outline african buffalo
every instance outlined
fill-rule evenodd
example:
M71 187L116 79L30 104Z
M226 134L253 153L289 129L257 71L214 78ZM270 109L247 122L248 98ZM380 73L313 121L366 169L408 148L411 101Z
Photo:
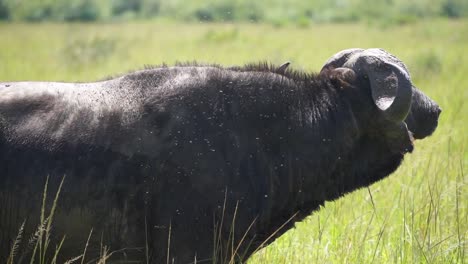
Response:
M397 170L405 154L413 151L413 140L430 136L437 126L440 107L413 86L406 66L394 56L381 49L351 49L340 52L327 61L320 73L306 73L288 69L286 64L278 68L264 64L225 68L217 65L186 65L156 67L95 83L20 82L0 83L0 259L6 258L21 223L26 219L25 235L30 236L37 228L45 182L49 179L48 192L51 197L65 175L53 226L56 242L66 235L61 251L65 259L81 254L90 230L94 229L87 255L90 260L99 254L100 241L118 251L113 255L114 259L143 261L147 258L152 263L228 262L246 259L257 249L268 244L328 201L336 199L347 193L380 180ZM29 252L25 241L20 247L20 252Z

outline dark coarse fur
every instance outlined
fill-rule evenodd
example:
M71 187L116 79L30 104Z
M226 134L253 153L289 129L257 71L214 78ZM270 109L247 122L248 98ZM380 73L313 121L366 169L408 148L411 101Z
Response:
M368 82L364 79L346 80L328 70L318 75L289 70L277 72L276 67L265 64L226 68L220 66L187 64L174 67L155 67L99 83L54 86L29 83L0 83L0 259L5 259L20 222L27 218L27 234L31 234L37 223L42 193L46 177L50 178L49 190L55 190L62 177L66 175L54 226L55 235L67 234L61 256L70 257L81 254L89 231L93 228L95 233L87 254L91 258L98 254L101 239L115 250L126 249L114 255L114 259L141 260L145 258L144 245L148 245L151 263L165 263L168 258L178 264L211 259L218 263L229 261L231 254L235 254L234 260L246 259L260 246L265 246L328 201L384 178L400 165L405 151L392 146L371 98Z

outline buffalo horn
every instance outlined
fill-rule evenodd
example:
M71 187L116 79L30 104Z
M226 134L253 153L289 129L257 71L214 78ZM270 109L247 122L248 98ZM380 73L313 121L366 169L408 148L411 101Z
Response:
M397 122L403 121L406 117L410 109L412 93L412 86L409 74L404 64L395 57L381 49L368 49L361 52L352 54L344 64L343 67L349 68L354 70L358 76L362 76L369 79L373 99L375 104L384 115L386 119Z
M352 48L354 49L347 49L339 52L327 60L323 67L321 71L327 70L331 70L337 68L342 67L344 64L349 58L351 56L354 54L364 51L364 49L356 48Z

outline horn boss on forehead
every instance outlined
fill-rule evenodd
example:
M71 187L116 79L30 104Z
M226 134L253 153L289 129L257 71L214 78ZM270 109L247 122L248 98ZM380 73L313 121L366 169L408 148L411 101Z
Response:
M349 49L341 51L329 58L323 66L321 71L323 71L327 69L332 69L342 67L345 62L349 59L349 57L357 53L364 51L364 49L356 48L352 48L354 49Z

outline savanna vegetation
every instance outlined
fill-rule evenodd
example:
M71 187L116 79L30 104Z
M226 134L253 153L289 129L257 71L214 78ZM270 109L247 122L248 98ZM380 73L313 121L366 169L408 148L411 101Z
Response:
M56 21L107 21L158 18L180 21L214 21L221 22L238 21L261 22L272 23L276 25L295 24L304 26L312 22L345 22L366 21L384 23L405 23L412 22L419 18L447 17L452 18L468 17L468 2L464 0L419 0L415 1L395 0L330 0L305 1L301 0L272 0L260 1L238 0L193 0L189 1L177 0L166 1L158 0L36 0L32 1L12 0L0 0L0 19L8 20L41 21L51 20Z
M389 25L358 23L336 24L324 23L305 26L257 23L183 23L159 19L152 21L141 20L123 24L119 22L58 24L49 22L38 24L0 23L0 81L39 80L72 81L91 81L141 68L145 65L193 60L228 65L235 65L258 61L267 61L278 64L290 60L293 67L307 71L318 71L326 59L340 50L352 47L381 47L396 55L409 66L414 84L436 101L443 109L439 127L433 136L417 143L414 153L406 157L403 165L390 177L368 188L359 190L325 206L267 248L261 250L247 263L465 263L467 259L468 237L468 178L466 174L468 163L467 145L468 141L468 52L468 21L464 19L452 20L437 18L414 21L408 24L393 24ZM28 11L29 5L50 6L47 12L53 20L69 20L64 17L55 17L55 5L65 1L32 1L10 13L13 0L1 0L0 15L12 20L27 18ZM163 16L164 12L180 12L179 16L196 11L181 1L166 1L171 3L156 2L155 11ZM465 6L465 1L433 1L426 6L427 1L414 1L424 8L439 7L430 12L440 15L442 2ZM145 8L138 7L127 13L128 9L123 9L121 16L144 16ZM66 1L94 7L99 1L87 0ZM153 1L102 1L102 3L140 3L149 4ZM290 10L305 12L307 4L301 1L301 5ZM54 223L44 225L54 233ZM466 9L457 9L452 12L466 14ZM73 238L67 236L63 241L64 246ZM30 216L40 222L45 216ZM262 13L262 19L269 19L269 13ZM297 1L281 1L291 6ZM55 250L58 245L52 244L48 249ZM326 11L325 1L318 1ZM345 1L330 1L336 4L349 2ZM16 261L23 252L16 252ZM356 4L368 1L348 1ZM52 263L52 258L40 263ZM297 17L288 11L286 16ZM233 12L236 17L242 13Z

